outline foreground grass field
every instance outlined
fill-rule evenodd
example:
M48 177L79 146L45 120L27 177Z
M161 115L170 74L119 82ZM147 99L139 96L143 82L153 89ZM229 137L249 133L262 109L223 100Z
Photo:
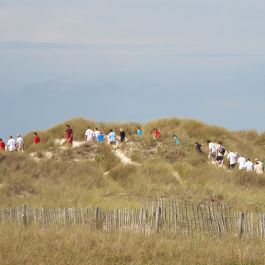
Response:
M97 232L91 232L84 228L75 229L70 227L62 228L58 227L46 229L34 227L22 229L12 226L0 227L0 265L8 265L55 264L59 265L74 264L84 265L93 264L107 265L118 264L148 265L149 264L166 265L164 264L195 265L210 265L214 264L223 265L263 265L265 262L265 246L263 241L257 240L243 240L194 238L168 237L159 236L155 235L146 237L132 234L112 234Z
M190 120L168 119L153 121L142 125L137 123L107 124L81 119L66 121L72 125L76 140L83 140L86 126L102 128L106 132L110 127L117 131L121 127L126 131L129 139L121 150L137 163L136 165L126 165L120 161L107 144L61 149L55 145L54 140L64 138L65 123L39 133L43 142L35 147L32 143L32 133L26 136L26 151L22 153L0 153L0 207L3 208L25 204L37 207L75 207L128 208L140 207L140 201L149 198L171 198L184 203L223 203L231 205L235 211L265 212L265 177L236 170L230 171L210 165L207 161L207 151L206 140L223 141L227 149L240 152L252 159L257 158L265 160L265 134L258 134L255 130L236 132L232 132L220 127L206 125L200 122ZM85 227L60 226L45 228L30 226L26 228L2 224L0 228L0 265L26 264L70 264L98 264L102 265L121 264L181 264L210 265L214 264L229 265L248 265L265 264L265 246L263 241L258 239L216 238L190 237L154 235L147 236L123 233L92 232ZM162 136L159 141L154 141L150 135L154 127L161 129ZM54 154L53 159L42 159L38 162L31 158L33 152L39 157L43 157L47 151ZM199 155L194 150L194 141L203 142L203 154ZM144 133L143 138L136 138L135 133L137 126L142 126ZM172 143L172 134L177 134L182 142L179 146Z

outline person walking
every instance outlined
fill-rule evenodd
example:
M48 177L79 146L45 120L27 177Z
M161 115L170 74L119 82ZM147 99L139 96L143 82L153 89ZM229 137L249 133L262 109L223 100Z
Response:
M263 163L257 159L255 159L255 163L254 168L255 173L259 174L257 175L262 175L264 174L264 170Z
M196 141L195 144L195 151L198 153L202 153L201 146L202 148L202 144L200 144L200 143Z
M13 152L16 151L16 142L13 138L11 134L9 137L9 139L7 143L7 148L9 152Z
M17 134L16 145L17 151L22 152L24 152L24 140L20 134Z
M109 141L111 145L115 145L116 143L116 135L114 131L112 130L114 129L110 129L109 136L108 134Z
M254 165L252 161L249 160L251 159L247 159L246 162L246 171L249 172L253 172L254 168Z
M120 142L123 143L125 141L126 135L125 131L121 128L120 131Z
M209 160L216 161L217 155L217 144L212 142L211 140L207 140L207 142L209 150L209 154L208 156Z
M141 137L143 134L143 132L140 126L139 128L138 126L137 130L136 134L137 132L137 136Z
M71 145L73 144L73 131L70 125L68 123L66 126L65 134L66 142Z
M230 151L229 152L227 157L228 161L228 169L233 169L235 167L236 163L236 158L237 156L234 152Z
M94 138L95 142L98 142L98 137L100 133L101 132L97 129L99 128L95 128L93 134L93 140Z
M104 141L105 137L104 133L101 131L100 131L99 135L97 137L97 141L98 143L102 143Z
M216 159L217 165L222 166L224 161L225 149L225 148L222 142L218 142L217 150L217 154Z
M239 166L239 170L247 169L246 168L246 158L242 155L240 155L237 161Z
M154 127L153 132L152 134L154 139L158 139L162 136L161 135L160 131L156 128L155 129Z
M85 137L88 142L93 142L94 137L94 133L92 129L89 127L88 127L85 133Z
M34 142L35 145L40 143L40 137L39 137L37 132L34 132L33 134L34 136L34 140L33 138Z
M6 146L4 140L3 142L2 138L0 138L0 151L4 151Z

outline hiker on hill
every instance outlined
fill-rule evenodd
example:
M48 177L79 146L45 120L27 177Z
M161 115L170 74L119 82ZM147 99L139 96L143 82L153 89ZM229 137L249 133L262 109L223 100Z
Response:
M13 138L11 134L7 143L7 148L9 152L12 152L16 151L16 142Z
M66 142L71 145L73 144L73 130L72 130L70 125L68 123L66 126L65 134Z
M143 132L141 128L139 127L138 126L137 132L137 136L141 137L143 134Z
M34 137L34 143L35 145L40 143L40 137L39 137L37 132L35 132L33 133Z
M154 127L153 132L152 134L154 139L158 139L162 136L161 135L160 131L156 128L155 129Z
M245 157L244 156L240 154L238 159L237 162L239 166L239 170L247 169L246 168L246 162L247 162Z
M237 156L236 153L235 153L231 151L229 151L227 156L228 162L228 169L232 169L234 168L236 164L236 160Z
M224 161L225 149L225 148L222 142L218 142L217 151L216 162L217 160L217 165L222 166Z
M115 145L116 143L116 135L114 131L112 130L114 129L110 129L109 136L108 134L109 141L111 145Z
M247 172L253 172L254 168L254 165L252 161L249 160L251 159L247 159L246 162L246 168Z
M20 134L18 134L17 137L16 141L16 145L17 151L22 152L24 152L24 140Z
M202 153L201 146L202 148L202 144L200 144L200 143L196 141L195 144L195 151L198 153Z
M94 138L94 134L93 130L89 127L88 127L85 133L85 137L88 142L92 142Z
M123 143L125 141L126 135L125 131L121 128L120 131L120 142Z
M257 159L255 159L254 171L258 174L260 175L264 174L264 170L263 163L261 162Z
M214 144L211 140L207 140L207 142L209 149L209 153L208 158L211 160L216 161L217 155L217 146L215 142Z
M104 133L101 131L100 132L97 137L97 141L98 143L102 143L104 141L105 137Z
M0 139L0 151L1 151L5 150L5 146L6 148L5 143L2 139L1 137Z
M98 136L100 133L101 132L97 129L99 128L95 128L93 133L93 137L96 142L98 141Z
M179 145L180 144L180 140L178 136L175 134L172 136L174 144Z

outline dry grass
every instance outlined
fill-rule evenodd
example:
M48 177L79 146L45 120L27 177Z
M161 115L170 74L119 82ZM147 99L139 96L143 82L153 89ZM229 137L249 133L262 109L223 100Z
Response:
M143 125L136 123L101 123L77 118L40 133L45 142L35 147L32 143L32 134L26 135L26 144L27 150L25 154L0 154L1 173L0 178L0 203L3 207L25 203L37 206L64 207L88 206L117 207L139 205L139 199L147 197L165 197L194 202L209 201L218 201L233 204L236 208L251 210L255 209L264 211L265 198L264 193L264 177L236 171L230 172L223 169L216 168L207 164L207 147L205 143L207 139L222 140L227 148L245 154L253 159L257 157L261 159L265 158L265 150L262 145L264 134L258 134L255 130L234 132L215 126L210 126L198 121L176 119L176 118L153 121ZM33 151L41 154L48 150L55 150L59 148L54 146L54 139L64 137L65 123L70 123L74 129L75 139L82 140L87 126L100 128L106 131L111 127L117 131L121 127L127 132L130 139L129 143L139 147L131 152L133 160L141 164L140 166L124 166L112 152L110 146L103 144L94 147L86 146L74 150L70 149L61 153L57 159L49 160L38 163L29 158L28 153ZM159 141L153 140L151 134L154 127L161 129L162 136ZM194 150L194 141L204 143L203 149L204 154L199 155ZM137 126L142 126L145 135L140 138L135 135ZM172 142L172 134L177 134L181 141L181 145L177 146ZM88 160L74 163L73 159L80 154ZM181 178L181 185L176 178L174 172L178 172ZM125 144L122 150L126 151L127 144ZM94 160L89 159L91 153ZM109 172L108 176L105 172Z
M69 227L63 228L56 227L47 229L32 227L25 229L12 226L0 227L0 265L35 264L55 264L59 265L72 264L98 264L103 265L122 264L145 265L152 264L163 265L167 264L186 265L210 265L214 264L223 265L263 265L265 261L265 246L263 241L257 240L217 239L192 238L192 239L172 236L168 237L155 235L146 237L139 235L96 232L92 232L85 228L73 228Z
M0 153L0 206L5 207L27 204L38 207L76 207L99 206L103 208L128 207L139 207L141 199L153 197L173 198L182 201L197 202L222 202L231 204L236 210L265 211L265 177L236 170L230 171L212 166L207 163L207 151L206 140L223 141L227 148L244 154L252 158L265 159L265 134L258 134L255 130L234 132L214 126L210 126L198 121L174 119L152 121L143 125L136 123L99 123L82 119L74 119L40 133L42 144L34 146L32 133L26 136L26 150L25 154L13 153ZM153 235L145 237L140 235L96 232L88 231L86 227L56 227L45 229L32 226L25 229L13 226L0 226L0 265L26 264L98 264L102 265L121 264L181 264L210 265L214 264L229 265L252 265L265 264L265 251L264 242L257 240L240 240L229 238L218 239L170 237ZM58 149L53 140L64 137L65 123L70 123L74 130L75 139L83 140L87 126L100 128L106 131L111 128L117 131L121 126L127 133L131 140L121 148L126 152L130 143L139 147L131 152L132 160L137 161L140 165L123 165L112 152L110 146L103 144L93 147L86 145L78 149L69 149L59 153L56 159L34 162L29 155L30 151L42 154L47 151L54 151ZM194 141L203 142L203 154L194 153ZM153 139L151 134L154 127L161 129L162 137L157 141ZM182 142L178 147L172 143L172 134L177 134ZM135 135L137 126L142 126L145 135L140 138ZM79 162L72 160L79 154L85 159ZM180 175L181 180L176 178L175 171Z

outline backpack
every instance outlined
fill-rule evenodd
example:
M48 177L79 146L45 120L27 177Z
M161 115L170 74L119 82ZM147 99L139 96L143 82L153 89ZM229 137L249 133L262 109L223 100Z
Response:
M224 146L220 146L219 152L223 155L224 155L226 150L225 150Z
M173 140L176 145L179 145L180 144L180 140L177 135L173 135Z

